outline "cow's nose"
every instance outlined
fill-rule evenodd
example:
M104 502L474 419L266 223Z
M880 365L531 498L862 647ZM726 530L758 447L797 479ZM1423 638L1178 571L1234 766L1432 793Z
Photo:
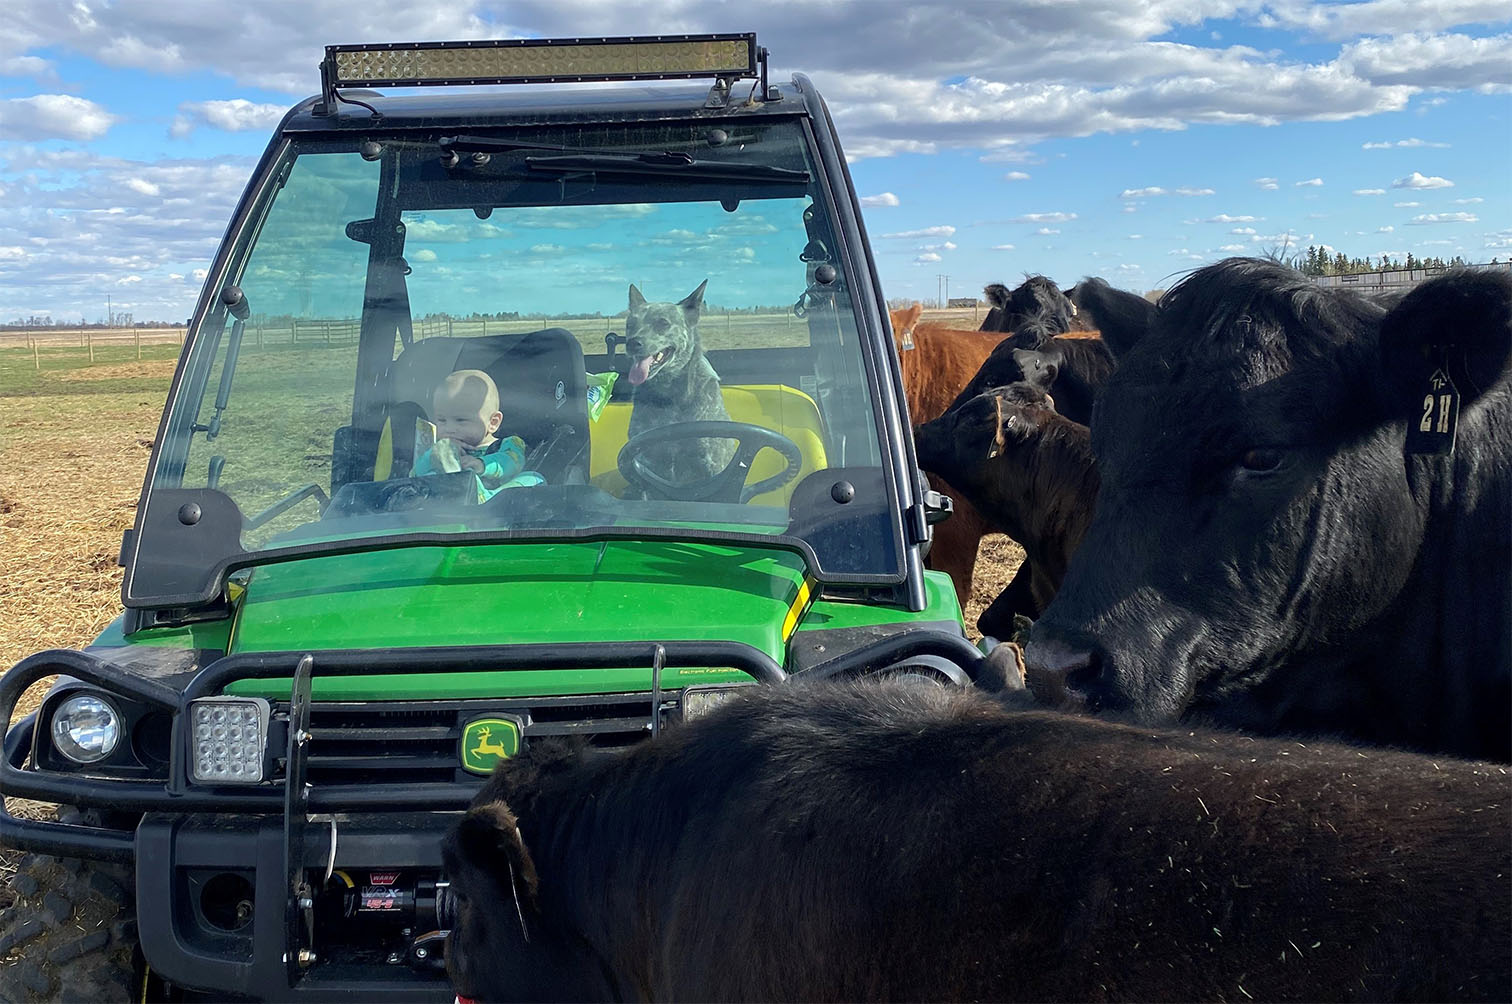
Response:
M1076 646L1058 639L1031 640L1024 650L1028 687L1042 703L1072 710L1095 710L1093 695L1100 672L1100 660L1094 651Z

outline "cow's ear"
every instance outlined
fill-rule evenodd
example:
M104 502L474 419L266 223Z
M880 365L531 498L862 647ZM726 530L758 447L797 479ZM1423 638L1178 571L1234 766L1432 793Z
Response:
M521 910L534 912L536 908L538 878L533 859L523 841L516 818L504 802L492 802L471 808L459 823L456 832L456 842L463 861L472 869L485 873L501 884L508 883Z
M1138 294L1112 288L1106 281L1096 277L1084 279L1073 288L1071 299L1078 312L1078 320L1083 328L1099 330L1106 345L1116 358L1121 358L1137 344L1153 326L1156 316L1156 305Z
M632 284L629 287L629 293L628 302L630 309L635 309L641 307L647 302L641 292L636 285Z
M1053 384L1059 372L1059 364L1050 354L1038 350L1028 349L1015 349L1012 353L1015 364L1023 375L1024 380L1044 390L1048 390Z
M1422 391L1442 368L1453 383L1462 405L1468 405L1502 378L1512 357L1512 273L1463 271L1426 281L1408 293L1382 321L1379 349L1391 411L1415 412L1424 395Z

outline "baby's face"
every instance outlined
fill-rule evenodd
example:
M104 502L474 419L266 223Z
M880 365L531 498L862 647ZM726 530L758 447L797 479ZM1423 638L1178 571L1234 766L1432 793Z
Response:
M434 401L432 420L436 427L438 438L450 439L466 447L475 447L491 437L503 419L500 412L484 413L475 403L438 394Z

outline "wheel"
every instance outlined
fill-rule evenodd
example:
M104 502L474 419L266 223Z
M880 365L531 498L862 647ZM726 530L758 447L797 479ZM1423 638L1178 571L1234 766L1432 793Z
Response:
M27 854L8 884L15 898L0 927L0 1001L13 1002L82 1001L101 1004L138 1000L141 993L134 905L132 869L127 865ZM58 813L61 821L70 822L82 818L75 809Z
M646 492L649 497L685 501L747 502L752 497L778 488L792 480L801 468L802 456L796 444L780 433L762 426L735 421L699 421L675 423L651 429L630 439L621 450L617 460L619 472L633 488ZM690 440L706 438L737 440L737 448L731 461L722 471L708 478L685 483L674 483L649 470L642 455L650 448ZM767 447L776 450L786 462L783 470L750 486L745 486L745 478L757 453Z

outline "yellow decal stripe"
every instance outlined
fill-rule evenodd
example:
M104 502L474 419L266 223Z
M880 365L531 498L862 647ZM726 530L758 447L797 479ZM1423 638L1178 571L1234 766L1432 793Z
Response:
M788 641L807 607L812 593L812 580L805 576L800 586L796 596L789 608L782 627L781 638L784 643Z

